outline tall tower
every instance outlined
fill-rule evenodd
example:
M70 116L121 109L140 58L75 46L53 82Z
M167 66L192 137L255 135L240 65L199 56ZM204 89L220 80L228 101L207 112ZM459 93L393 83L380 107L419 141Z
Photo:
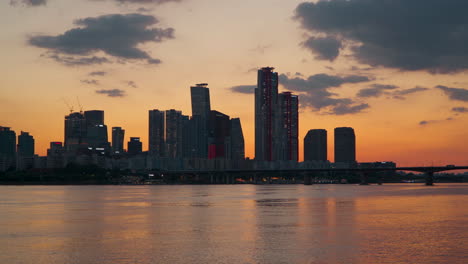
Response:
M307 134L304 139L304 161L327 161L327 131L324 129L312 129L314 130L309 130Z
M8 127L4 127L0 126L0 171L5 171L11 168L12 167L14 167L14 163L16 154L16 133Z
M356 149L355 136L354 129L350 127L339 127L334 129L335 139L334 137L335 147L334 145L335 152L335 162L353 163L356 162Z
M243 160L245 157L245 149L244 138L241 123L239 118L233 118L230 120L231 126L231 159L236 160Z
M125 130L124 130L120 127L112 127L112 153L115 154L123 154L124 150L124 142Z
M100 110L90 110L84 112L84 116L86 124L86 141L91 149L92 150L100 152L105 151L107 154L110 150L110 144L108 140L108 134L107 127L104 122L104 111Z
M65 151L70 152L75 152L84 147L87 147L87 139L86 141L87 134L87 130L86 121L83 114L80 112L74 112L65 117L65 123L64 128L65 126L64 132L65 146Z
M30 157L34 156L34 152L35 144L34 138L27 132L25 132L21 131L21 133L18 137L18 141L17 152L19 156L24 157Z
M190 138L191 150L191 157L202 158L208 158L208 140L209 134L208 129L211 108L210 99L209 89L206 83L201 83L191 87L192 118L190 120L190 126L192 130L192 134Z
M275 122L277 113L278 83L278 72L273 72L274 68L270 67L265 67L258 70L257 88L255 90L255 160L261 160L272 161L274 158L274 148Z
M183 153L182 143L183 139L183 123L182 112L172 109L170 110L166 110L165 115L165 122L166 134L165 138L166 148L166 157L173 158L178 158L182 157Z
M191 94L192 112L192 116L201 116L206 119L208 118L211 110L209 88L207 87L208 83L201 83L191 87Z
M224 158L229 159L231 154L230 135L231 130L230 125L230 117L218 111L213 110L210 112L209 125L209 141L208 157L209 159L220 158Z
M275 159L280 160L291 160L298 161L298 102L298 96L294 95L290 92L284 92L278 95L278 109L276 133L274 136L276 150L275 151Z
M152 110L149 110L149 153L158 157L164 157L165 153L165 147L164 134L165 128L164 111L160 111L156 109Z

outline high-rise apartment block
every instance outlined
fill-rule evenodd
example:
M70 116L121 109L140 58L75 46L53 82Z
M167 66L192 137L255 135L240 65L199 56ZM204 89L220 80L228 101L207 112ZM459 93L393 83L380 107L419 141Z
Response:
M350 127L339 127L334 129L335 138L334 136L335 147L334 145L335 153L335 162L352 163L356 162L356 145L354 129Z
M278 95L278 107L279 109L277 119L277 127L275 138L276 139L275 146L276 146L275 153L275 158L279 160L289 160L298 161L298 104L299 104L297 95L294 95L290 92L283 92Z
M164 157L165 155L165 112L155 109L153 110L149 110L149 153L158 157Z
M138 155L138 154L142 153L142 142L141 142L139 137L130 137L130 141L127 144L127 151L130 156Z
M120 127L112 127L112 153L115 154L123 154L124 152L124 144L125 130Z
M327 161L327 131L324 129L312 129L314 130L309 130L307 134L304 139L304 161Z

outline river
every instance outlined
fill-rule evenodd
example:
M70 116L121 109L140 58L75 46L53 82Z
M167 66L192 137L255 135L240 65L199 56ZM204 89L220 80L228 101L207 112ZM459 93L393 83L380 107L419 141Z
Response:
M419 184L392 184L364 186L354 185L226 185L59 186L0 186L0 263L31 263L40 264L63 263L229 263L455 263L468 263L468 184L440 184L430 187Z

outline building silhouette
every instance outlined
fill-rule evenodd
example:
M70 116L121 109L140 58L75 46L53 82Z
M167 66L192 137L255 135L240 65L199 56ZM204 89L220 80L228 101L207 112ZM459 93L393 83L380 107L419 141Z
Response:
M18 137L17 153L19 156L26 157L30 157L34 156L35 148L35 142L33 136L32 136L27 132L25 132L21 131L21 133Z
M110 151L110 144L108 140L108 134L107 127L104 122L104 111L100 110L90 110L84 112L84 116L86 125L86 139L88 145L88 149L95 153L104 154L108 154Z
M149 154L159 157L165 157L165 142L164 138L165 132L165 115L164 111L159 110L155 109L153 110L149 110Z
M209 126L209 138L208 157L209 159L220 158L224 158L229 159L231 154L231 149L230 142L231 144L230 134L231 130L230 123L230 117L218 111L212 110L210 111Z
M298 126L299 128L298 119L298 96L294 95L290 92L283 92L278 95L278 106L277 125L274 137L275 141L275 160L289 160L298 161Z
M327 131L324 129L312 129L314 130L309 130L304 139L304 161L327 161Z
M350 163L356 163L356 146L354 129L350 127L339 127L334 129L334 140L335 146L334 144L335 156L335 162Z
M245 146L243 133L241 123L239 118L232 118L230 121L231 133L230 131L231 137L231 159L236 160L243 160L245 157Z
M258 70L257 88L255 90L255 159L262 161L270 161L274 160L274 146L275 126L278 108L277 106L278 96L278 72L273 72L274 68L270 67L265 67Z
M112 127L112 153L115 154L123 154L124 152L124 144L125 130L120 127Z
M130 139L128 143L127 144L127 151L130 156L138 155L138 154L142 153L142 142L141 142L139 137L130 137Z
M183 142L183 121L182 112L172 109L170 110L166 110L165 115L165 123L166 131L165 135L166 151L166 157L171 158L181 158L183 155L182 140Z
M0 126L0 171L5 171L14 167L15 166L16 150L16 133L8 127L4 127Z
M50 142L50 146L48 150L47 151L47 168L63 168L65 164L64 163L64 158L65 150L62 144L62 142Z
M209 89L206 83L203 83L190 87L191 91L192 117L189 124L192 134L189 141L191 145L190 150L190 156L196 158L208 158L208 152L209 122L211 107Z
M64 148L65 146L65 151L70 152L76 152L83 149L87 149L87 132L86 121L84 115L80 112L75 112L65 116L64 130L65 133L64 137L65 141Z

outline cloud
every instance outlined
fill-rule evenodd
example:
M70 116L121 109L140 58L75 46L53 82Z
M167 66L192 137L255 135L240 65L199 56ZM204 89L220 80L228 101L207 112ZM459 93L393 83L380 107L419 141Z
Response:
M448 117L448 118L440 120L424 120L419 122L420 127L421 126L425 126L431 124L441 123L443 122L456 120L452 117Z
M133 81L125 81L126 85L133 88L138 88L137 84Z
M429 89L424 87L416 86L416 87L408 89L400 90L394 92L393 95L395 95L402 96L411 94L415 93L429 90Z
M318 74L310 76L307 79L298 77L290 78L286 74L281 74L279 77L280 84L287 89L293 91L300 92L300 100L301 107L310 108L315 111L320 111L323 109L326 114L338 115L351 114L356 114L370 107L368 104L357 102L350 98L336 98L337 94L328 90L331 88L335 88L347 83L359 83L371 81L368 77L356 75L344 76L335 76L324 74Z
M392 85L374 84L369 88L364 88L360 90L359 91L357 94L358 97L366 98L371 97L379 97L384 94L388 90L393 90L398 88L398 86Z
M143 60L150 64L158 64L162 62L159 59L153 58L145 51L138 47L142 44L150 42L156 43L173 38L174 28L159 28L151 27L159 22L154 16L134 13L135 14L114 14L95 17L90 17L76 20L75 23L78 27L73 28L61 34L54 36L41 35L35 36L29 38L29 44L36 47L43 48L56 55L63 54L77 56L88 56L100 52L124 61L129 60L135 61L139 60Z
M46 5L47 1L48 0L10 0L10 4L12 5L16 5L21 4L28 6L35 6Z
M87 79L83 80L80 80L81 83L91 85L98 85L101 83L98 80L92 79L89 80Z
M260 54L264 54L266 51L272 47L272 45L256 45L258 46L254 48L249 51Z
M87 75L92 76L103 76L107 75L107 72L103 71L93 71L95 72L91 72Z
M98 94L108 95L106 96L110 97L122 97L126 96L126 94L124 90L118 89L111 89L105 90L107 89L100 89L102 90L98 90L94 91Z
M85 66L98 64L98 65L107 63L111 63L111 61L105 57L89 56L90 57L84 56L62 56L58 54L52 53L46 53L41 55L41 57L46 57L54 60L57 62L67 66Z
M468 108L464 107L455 107L451 109L453 110L451 111L458 113L468 113Z
M445 86L439 85L435 87L439 89L441 89L448 97L449 95L449 99L454 100L468 102L468 91L467 89L459 88L450 88Z
M254 94L255 92L256 85L238 85L240 86L236 86L229 88L232 91L237 93L250 94Z
M360 63L375 66L380 66L408 71L424 70L433 73L454 73L468 69L468 41L468 17L465 12L468 8L468 1L452 0L402 0L382 1L360 0L327 0L329 1L305 2L298 5L295 11L295 18L300 22L302 27L314 36L319 35L323 38L333 39L342 44L335 43L334 46L342 46L345 42L351 55Z
M183 0L111 0L113 1L121 4L125 3L138 4L161 4L173 2L180 2Z
M337 57L339 55L339 51L342 47L342 42L337 39L333 37L325 37L321 38L311 37L309 39L302 43L302 46L308 49L313 53L316 54L315 59L324 60L334 61Z

